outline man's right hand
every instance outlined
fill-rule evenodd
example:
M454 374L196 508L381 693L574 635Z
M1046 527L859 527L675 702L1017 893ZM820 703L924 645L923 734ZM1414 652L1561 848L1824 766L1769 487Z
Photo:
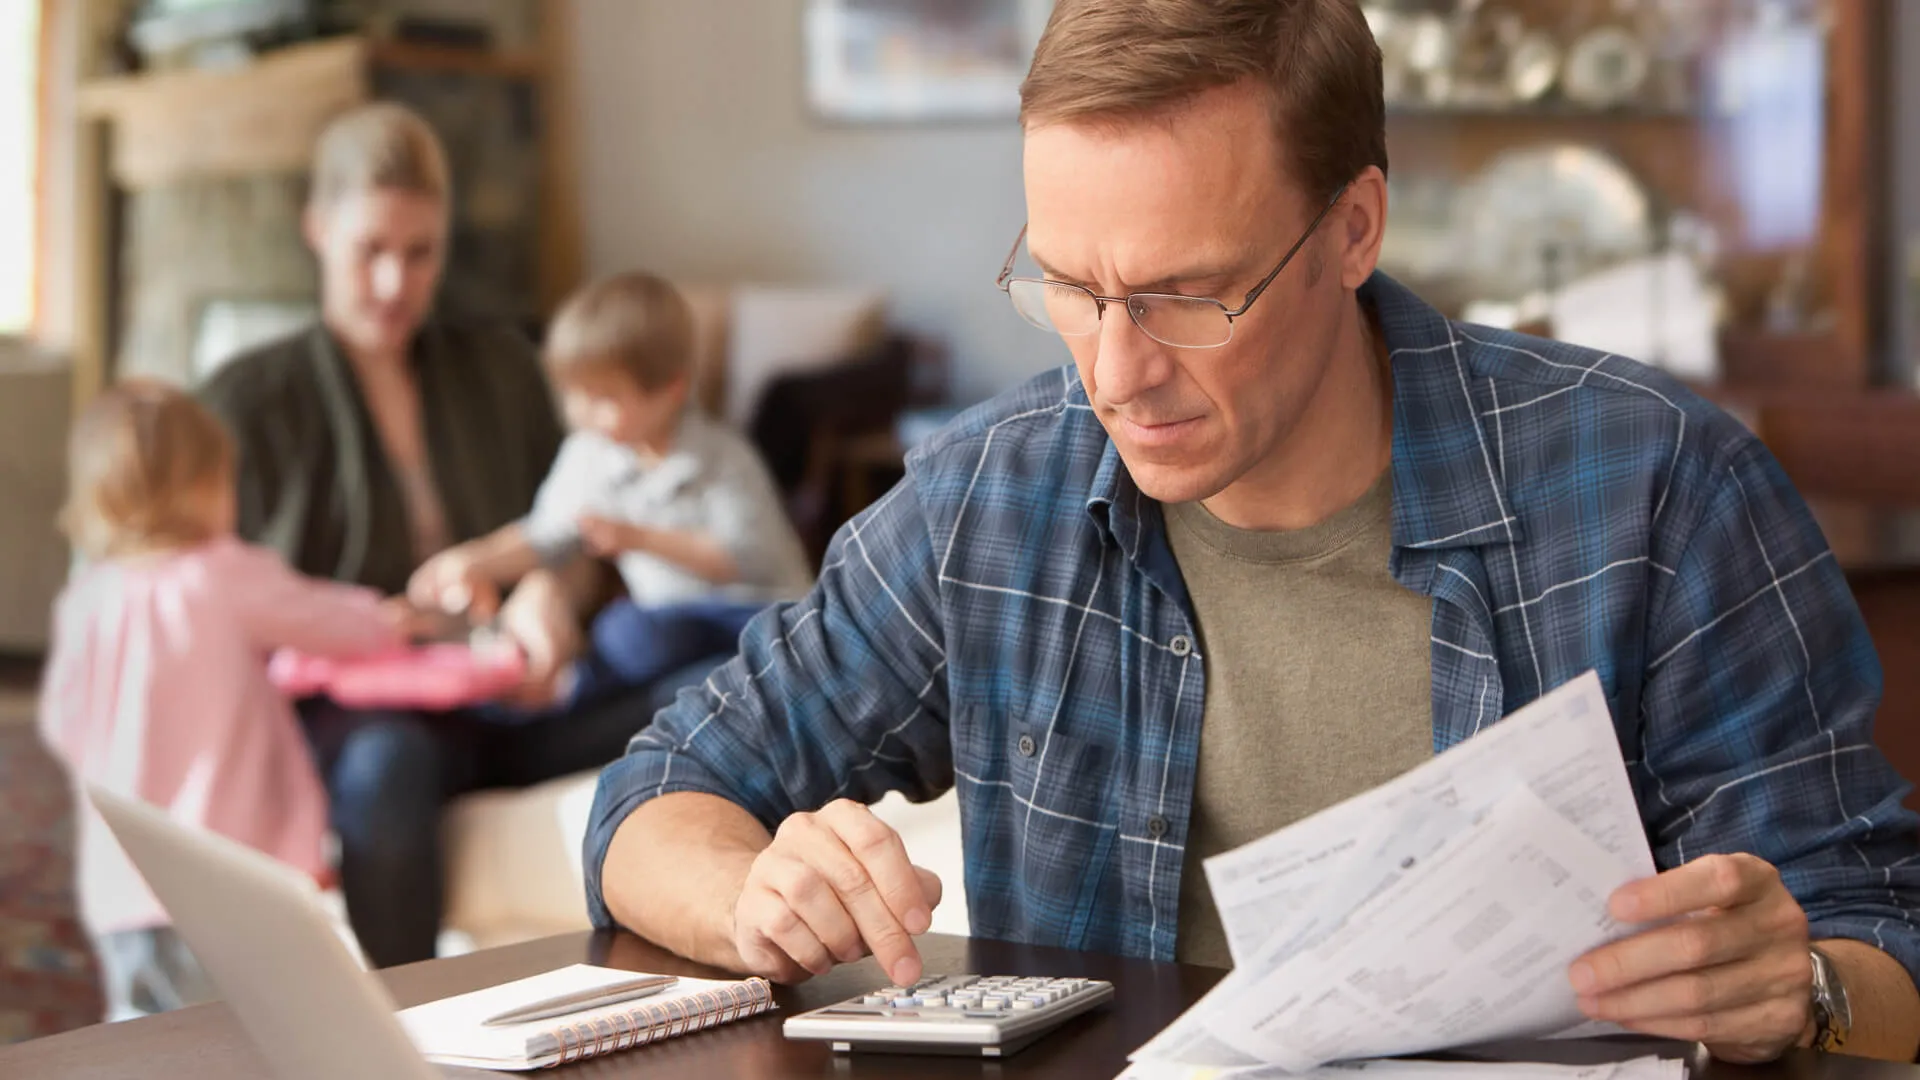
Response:
M749 971L780 982L793 983L872 954L897 986L911 986L922 976L922 962L912 937L926 932L943 892L938 875L910 863L899 835L860 803L840 799L815 813L795 813L781 825L772 842L754 859L734 910L733 945Z

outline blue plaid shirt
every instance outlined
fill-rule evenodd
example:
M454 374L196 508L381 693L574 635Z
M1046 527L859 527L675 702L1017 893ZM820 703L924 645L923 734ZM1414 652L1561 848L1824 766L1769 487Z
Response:
M1432 731L1439 752L1588 668L1599 671L1657 862L1663 869L1711 852L1750 851L1776 864L1820 937L1860 938L1920 973L1920 853L1903 783L1870 741L1881 670L1839 566L1778 465L1746 429L1664 376L1618 357L1447 320L1383 274L1362 291L1382 323L1394 373L1392 576L1431 598ZM1202 729L1207 664L1158 505L1136 488L1068 368L973 410L908 457L906 480L840 531L810 596L760 615L743 637L742 655L660 715L603 774L586 841L587 890L595 923L609 925L599 872L614 829L637 805L669 791L704 791L737 802L768 827L842 796L870 803L892 789L922 801L958 785L971 927L980 936L1165 960L1174 957L1182 857Z

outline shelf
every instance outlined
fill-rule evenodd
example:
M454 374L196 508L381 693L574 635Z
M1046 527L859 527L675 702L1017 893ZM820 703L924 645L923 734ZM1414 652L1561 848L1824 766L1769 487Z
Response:
M545 73L544 58L536 51L496 51L382 41L371 44L371 59L377 66L414 71L464 74L520 81L535 81Z
M362 39L349 37L307 43L269 52L245 66L221 70L146 73L94 80L81 87L78 104L83 118L111 123L115 129L111 168L115 181L125 188L145 188L189 177L249 175L302 169L308 160L314 140L329 118L367 96L367 45Z
M1620 122L1653 121L1675 123L1700 123L1708 119L1705 114L1693 110L1636 106L1624 106L1601 109L1561 102L1546 102L1512 106L1485 105L1439 106L1413 105L1388 105L1386 112L1390 119L1426 119L1480 121L1592 120L1598 122Z
M390 42L375 42L356 35L319 40L266 52L247 65L228 69L146 73L94 80L82 87L78 101L83 116L115 125L114 178L123 187L139 189L190 177L249 175L305 168L316 136L334 115L371 95L369 72L374 69L451 73L529 82L539 79L546 69L542 56L536 51L494 52Z
M317 41L272 51L245 65L231 68L140 73L92 79L81 86L78 102L83 115L94 118L111 118L133 111L169 111L214 105L237 93L310 91L316 84L335 84L363 63L367 44L357 36Z

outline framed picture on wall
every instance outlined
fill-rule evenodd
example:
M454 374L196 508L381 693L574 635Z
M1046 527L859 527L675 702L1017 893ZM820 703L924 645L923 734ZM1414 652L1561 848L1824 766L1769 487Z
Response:
M809 107L819 118L848 122L901 122L1010 119L1018 114L1018 90L1051 7L1051 0L808 0L805 13L806 82Z

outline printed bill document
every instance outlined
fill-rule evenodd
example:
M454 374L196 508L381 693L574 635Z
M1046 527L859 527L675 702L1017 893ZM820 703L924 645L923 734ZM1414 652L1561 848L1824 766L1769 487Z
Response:
M1188 1012L1131 1056L1136 1063L1225 1070L1262 1067L1298 1073L1332 1062L1410 1054L1498 1040L1597 1034L1618 1030L1584 1022L1565 971L1581 954L1640 929L1609 917L1607 899L1620 885L1654 875L1655 868L1599 679L1590 671L1395 780L1205 863L1205 871L1229 941L1235 969Z
M1224 1069L1136 1061L1117 1080L1455 1080L1466 1075L1478 1080L1687 1080L1686 1062L1680 1059L1642 1056L1615 1063L1588 1065L1566 1065L1522 1062L1442 1061L1378 1059L1330 1064L1303 1074L1290 1073L1274 1065Z

